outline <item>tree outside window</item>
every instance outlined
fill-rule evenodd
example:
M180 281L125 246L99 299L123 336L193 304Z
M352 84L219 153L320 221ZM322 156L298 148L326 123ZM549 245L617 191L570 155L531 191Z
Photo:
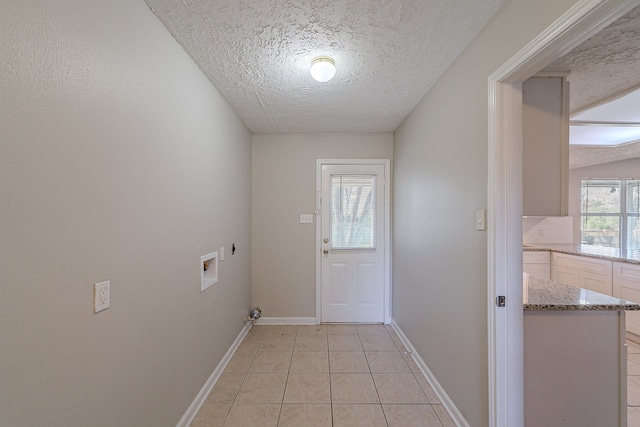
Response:
M583 179L581 187L581 243L585 244L618 248L623 250L640 248L640 225L639 221L640 187L640 181L633 179Z

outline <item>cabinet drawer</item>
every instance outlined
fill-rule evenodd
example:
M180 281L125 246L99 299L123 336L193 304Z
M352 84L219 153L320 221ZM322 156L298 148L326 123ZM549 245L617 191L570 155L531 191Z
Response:
M618 262L613 262L613 277L616 278L623 279L626 281L634 281L639 283L639 289L640 287L640 265Z
M626 330L637 335L640 335L640 311L626 311ZM622 298L625 299L627 298Z
M621 278L613 278L613 296L619 298L632 302L640 303L640 281L629 280ZM640 311L626 311L626 330L637 335L640 335Z
M640 303L640 283L638 283L621 279L615 278L613 281L613 297L624 299L636 303Z
M580 272L572 268L560 267L555 266L552 270L551 275L551 279L558 282L569 285L579 287L581 286L579 274Z
M554 267L566 267L579 270L585 272L608 276L612 276L612 261L579 256L570 255L553 252L553 263Z
M548 263L544 264L527 263L523 265L523 272L528 274L537 276L546 279L550 279L550 267Z
M523 263L528 264L550 264L550 253L546 251L523 251Z
M611 276L606 276L594 274L584 273L581 276L581 287L593 291L601 293L607 295L611 296L613 292L612 285L612 280Z

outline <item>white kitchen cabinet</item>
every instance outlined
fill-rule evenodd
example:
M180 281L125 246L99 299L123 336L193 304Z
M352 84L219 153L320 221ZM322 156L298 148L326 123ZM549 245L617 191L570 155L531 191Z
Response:
M598 292L607 295L613 295L612 274L612 261L588 257L571 255L555 252L552 254L551 271L551 279L563 283Z
M580 271L574 268L567 267L561 266L554 266L552 273L552 279L558 282L578 287L580 287Z
M564 216L568 214L569 175L569 86L564 72L563 75L552 76L548 75L531 77L522 83L522 174L523 216Z
M529 274L541 277L541 278L550 279L550 253L547 251L523 251L523 272Z
M525 427L587 426L592 427L627 426L627 371L626 367L627 355L625 343L625 311L569 310L559 311L525 310L523 318L524 358L524 423Z
M633 302L640 303L640 265L636 265L622 262L613 262L613 296ZM640 311L629 311L626 315L626 330L640 336Z

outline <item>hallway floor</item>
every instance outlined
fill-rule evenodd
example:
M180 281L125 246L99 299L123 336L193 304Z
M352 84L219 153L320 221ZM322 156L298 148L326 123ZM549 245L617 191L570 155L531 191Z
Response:
M627 401L628 407L627 414L628 418L627 423L628 427L640 427L640 345L630 341L627 341Z
M342 325L254 326L241 344L192 423L193 427L212 426L237 427L255 426L338 427L396 427L451 427L455 425L404 346L389 325Z

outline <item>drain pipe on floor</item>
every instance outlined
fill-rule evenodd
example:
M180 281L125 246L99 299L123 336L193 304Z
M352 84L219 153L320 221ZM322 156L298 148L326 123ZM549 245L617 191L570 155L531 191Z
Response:
M257 308L252 309L250 313L251 315L244 318L245 325L246 324L250 322L251 324L249 328L250 330L261 315L261 310L259 307L255 307Z

